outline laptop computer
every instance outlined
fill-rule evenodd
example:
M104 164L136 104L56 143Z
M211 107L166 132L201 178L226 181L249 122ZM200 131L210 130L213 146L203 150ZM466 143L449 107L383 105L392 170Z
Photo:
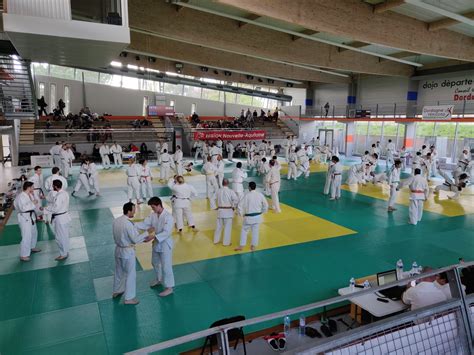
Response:
M377 282L378 286L382 286L398 280L397 273L395 269L386 271L377 274ZM405 287L401 286L395 286L390 288L379 291L379 293L388 298L394 300L400 300L404 291L405 291Z

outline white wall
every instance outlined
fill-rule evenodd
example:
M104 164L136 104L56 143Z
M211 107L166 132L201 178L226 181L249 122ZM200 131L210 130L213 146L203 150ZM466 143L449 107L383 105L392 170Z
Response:
M410 80L409 78L397 77L369 77L358 80L357 99L356 103L361 105L364 107L368 106L371 107L375 106L376 104L383 105L404 104L406 103L408 88Z
M155 103L155 95L164 95L159 93L122 88L90 83L85 83L86 104L92 111L100 114L106 112L113 115L120 115L124 116L135 115L142 115L143 101L144 96L148 96L150 106ZM50 83L56 84L56 101L64 97L64 86L69 86L70 90L70 111L77 114L83 106L83 87L81 81L62 79L53 77L37 75L36 77L37 91L40 82L45 83L45 99L48 104L49 102ZM190 115L192 103L196 103L196 112L202 116L224 116L224 104L223 102L183 96L164 94L168 105L172 99L174 101L176 112ZM249 108L253 111L255 108L259 113L261 108L237 104L232 104L228 103L226 106L226 116L236 116L240 115L241 110ZM48 113L53 108L48 107Z
M314 102L313 104L315 108L318 108L325 105L328 101L331 106L345 106L347 103L348 89L348 85L344 84L320 84L315 86L315 90Z
M291 103L288 103L284 106L301 106L302 113L306 112L305 111L306 105L306 89L302 88L284 88L282 92L286 95L292 96L293 99L292 99Z

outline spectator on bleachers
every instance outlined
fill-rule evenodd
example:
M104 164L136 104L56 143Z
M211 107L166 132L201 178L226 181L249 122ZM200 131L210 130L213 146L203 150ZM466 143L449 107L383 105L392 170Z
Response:
M140 121L138 118L136 119L130 123L134 129L140 128Z
M135 145L132 143L130 143L129 146L129 151L132 152L139 152L139 148Z
M198 114L195 112L194 112L191 117L192 124L193 122L196 125L200 123L200 120Z
M39 108L39 116L42 116L44 112L45 117L46 116L48 115L46 111L46 107L48 106L45 101L44 96L41 97L41 98L37 100L37 105Z
M141 122L140 120L140 126L145 127L152 126L152 122L146 119L146 118L145 116Z
M265 112L262 108L260 114L260 118L264 120L266 116Z
M64 110L66 106L63 100L61 98L58 102L58 106L59 114L63 116L65 115Z
M142 158L143 159L148 160L148 150L147 146L145 142L143 142L140 147L140 154Z
M254 110L252 116L253 114L253 120L256 121L258 117L258 114L256 109Z
M246 118L244 109L241 110L240 119L243 120Z

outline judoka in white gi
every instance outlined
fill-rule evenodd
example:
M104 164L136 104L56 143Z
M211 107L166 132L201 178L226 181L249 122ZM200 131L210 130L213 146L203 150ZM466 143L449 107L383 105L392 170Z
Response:
M210 156L208 156L207 161L203 166L201 172L205 175L206 179L206 194L208 201L209 199L211 209L216 209L215 196L218 186L216 175L217 173L217 167L210 161L212 160Z
M150 287L154 287L162 284L165 288L159 295L162 297L172 294L175 283L172 265L173 239L171 234L173 227L173 218L171 214L163 208L162 201L157 197L153 197L147 202L153 212L142 222L136 224L137 227L143 230L147 230L152 227L155 228L152 251L152 264L156 274L156 278L150 282Z
M52 167L52 174L46 179L44 184L46 195L46 199L47 203L53 203L54 197L56 193L53 188L52 184L54 180L60 180L62 183L62 189L67 190L68 185L67 181L64 177L60 175L59 171L60 171L58 167ZM47 223L51 222L51 214L44 208L43 215L44 221Z
M270 165L266 158L262 158L261 161L261 163L259 167L259 174L263 176L264 190L264 194L268 196L269 194L270 196L270 186L267 179L267 176L270 171Z
M229 183L228 179L223 179L222 183L222 187L218 189L216 193L217 207L217 222L216 229L214 235L214 244L220 243L222 230L224 230L223 246L227 246L231 245L231 235L232 225L234 214L234 210L236 209L239 202L239 198L235 192L228 187Z
M289 158L290 150L291 141L291 137L289 136L288 135L285 141L284 140L283 146L285 154L285 158L288 162Z
M150 167L149 168L147 160L143 159L142 158L139 162L140 166L138 167L139 169L139 177L141 189L142 196L144 199L153 197L153 193L152 182L153 178Z
M342 169L342 165L339 163L339 159L337 156L333 156L330 160L334 163L331 167L330 176L331 174L331 196L330 200L336 200L340 198L341 194Z
M186 218L188 225L192 228L193 232L197 232L194 221L191 208L191 198L196 197L197 193L193 186L185 183L183 176L176 176L175 178L171 178L168 183L168 187L171 189L172 193L173 214L176 219L176 225L179 233L181 233L184 226L184 217Z
M140 170L139 166L135 163L135 159L131 158L129 161L129 165L126 169L127 181L127 187L128 185L127 192L129 202L132 202L133 196L135 195L138 204L141 204L142 202L140 190L140 182L139 180Z
M244 181L247 177L247 173L242 170L242 164L243 163L239 162L236 164L236 168L232 171L232 190L238 195L240 200L243 197L244 193L243 183Z
M409 219L409 224L415 225L422 220L424 201L429 197L429 190L428 183L425 177L421 176L421 169L417 167L414 171L414 175L408 179L402 182L402 186L408 186L410 191Z
M224 171L225 165L223 160L222 155L219 154L217 157L216 172L216 177L218 185L218 187L222 187L222 182L224 178Z
M356 184L360 184L365 185L366 181L365 179L366 175L368 172L368 167L369 163L363 163L359 164L356 164L352 166L349 170L348 180L347 178L346 183L347 185Z
M297 152L291 150L288 157L288 171L287 178L288 180L292 179L296 180L297 178L297 163L298 159Z
M334 165L334 162L331 160L328 165L328 170L327 168L325 183L323 193L324 195L328 195L330 192L332 178L331 174L332 170L332 166Z
M54 259L58 261L65 260L69 255L69 227L72 220L69 214L69 195L66 191L62 189L62 182L59 180L54 180L52 184L55 192L56 192L53 198L52 203L48 204L45 208L51 216L53 230L55 235L55 239L59 249L59 256Z
M235 148L232 142L230 141L229 140L226 146L227 155L227 159L231 162L233 161L234 150Z
M386 167L387 171L389 168L389 164L391 167L394 163L394 156L396 148L394 143L393 143L391 139L389 139L386 148Z
M175 164L175 170L177 175L184 175L183 160L183 153L180 146L178 144L176 147L176 150L173 156L174 166Z
M39 202L35 199L34 192L33 183L29 181L25 181L22 188L22 192L17 196L14 202L14 206L16 211L21 234L20 253L20 261L30 261L30 254L41 251L42 250L36 247L38 233L36 223L36 207Z
M110 150L107 144L103 143L99 149L99 153L101 157L102 161L102 165L104 169L109 169L110 167L110 160L109 158Z
M140 234L138 228L130 219L133 218L136 210L133 203L129 202L123 205L123 215L114 220L113 225L113 235L116 246L115 251L115 268L112 298L116 298L124 294L124 304L138 304L139 302L136 298L136 268L135 245L139 243L151 241L155 238L155 231L154 227L148 227L146 232Z
M281 182L280 173L280 168L275 158L269 161L269 165L270 169L266 177L266 181L269 187L271 196L272 204L272 208L275 213L279 213L281 212L279 200L280 180Z
M155 144L155 150L157 158L157 165L160 165L161 161L160 159L161 153L161 142L159 141L158 140Z
M167 149L163 149L160 158L161 159L160 176L160 180L164 181L168 181L167 180L171 174L171 157L168 153Z
M117 144L118 143L114 141L114 143L110 148L110 153L113 155L114 163L115 166L119 166L121 167L123 163L122 160L122 150L123 152L121 145Z
M60 152L61 166L60 166L64 177L67 179L69 177L70 165L70 155L68 151L67 144L63 144Z
M60 167L61 165L61 152L62 148L59 142L56 142L54 146L50 149L50 154L52 155L53 159L54 166Z
M88 170L89 182L91 189L93 189L96 196L100 196L100 188L98 172L97 165L92 161L90 161Z
M445 180L442 184L435 186L434 193L439 196L440 191L454 192L454 195L447 195L448 199L458 199L463 189L467 186L468 180L468 175L465 173L460 174L458 178L457 184L453 179L451 179L447 173L439 169L438 172Z
M200 155L202 159L203 157L203 142L199 140L196 140L193 145L194 150L195 149L194 161L195 163Z
M46 197L43 191L42 186L43 188L43 183L42 168L39 166L35 166L34 169L34 173L28 180L32 182L34 185L33 184L34 192L34 196L38 203L36 206L36 212L38 219L41 219L42 214L43 214L41 206L42 206L42 202L41 201Z
M405 171L406 169L406 158L408 153L405 146L404 146L400 149L399 154L399 158L401 162L401 167L402 171Z
M85 187L84 188L88 193L91 197L94 193L90 191L89 178L89 166L90 160L86 157L81 163L79 174L76 184L73 191L71 195L72 195L74 198L76 193L80 191L81 187Z
M398 194L400 182L401 166L401 160L394 160L394 163L387 175L388 175L388 183L390 190L390 195L388 203L388 212L392 212L396 210L395 205L396 198Z
M268 204L266 199L262 193L256 191L256 183L252 181L249 184L249 190L240 201L238 205L238 213L243 217L243 221L240 239L240 245L234 251L242 251L247 242L247 235L250 230L252 235L251 246L251 250L254 251L258 245L259 241L259 227L262 221L262 214L266 213L268 209Z

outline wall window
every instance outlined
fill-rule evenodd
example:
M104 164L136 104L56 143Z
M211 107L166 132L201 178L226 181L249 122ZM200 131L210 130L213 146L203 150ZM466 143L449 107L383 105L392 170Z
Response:
M183 91L183 85L177 85L166 83L164 83L164 92L169 94L176 95L182 95Z
M139 79L130 77L123 76L122 79L122 87L124 88L138 90L139 88Z
M84 73L84 82L93 83L98 83L99 81L99 73L85 70L76 69L75 72L75 76L76 80L82 81L82 76Z
M147 108L149 104L149 101L148 96L144 96L143 98L143 102L142 115L145 116L147 115Z
M64 98L65 108L65 112L66 116L70 111L71 113L70 106L70 90L69 86L64 86Z
M192 103L191 108L191 115L195 113L196 111L196 103Z
M75 69L73 68L66 67L54 65L50 65L50 76L61 78L74 80L75 74Z
M184 85L184 96L199 98L201 98L201 92L202 88L193 86Z
M41 82L39 84L39 89L38 98L40 98L45 95L45 84Z
M170 100L170 106L173 107L175 106L175 101L174 100Z
M99 76L99 84L107 85L117 87L121 87L122 85L122 76L120 75L113 75L104 73L100 73Z
M0 137L2 142L2 147L3 157L7 157L10 153L10 136L8 135L3 135Z
M210 100L219 101L219 91L215 90L207 89L202 88L202 98L205 99Z
M45 75L45 76L49 75L49 64L45 63L32 63L33 68L35 76L36 75Z
M56 84L50 84L50 99L49 112L52 112L53 110L56 106Z

